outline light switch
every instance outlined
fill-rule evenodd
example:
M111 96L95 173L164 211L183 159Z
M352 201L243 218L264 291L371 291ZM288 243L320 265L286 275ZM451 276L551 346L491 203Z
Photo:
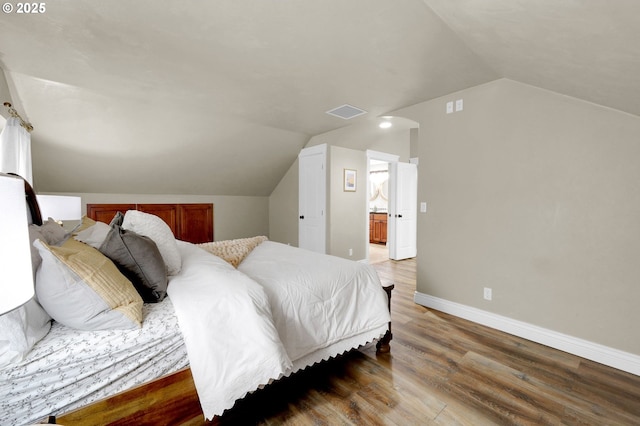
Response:
M453 101L448 101L446 105L446 113L449 114L454 112L454 108Z
M421 202L420 205L420 212L422 213L426 213L427 209L427 203L425 202Z
M456 112L464 110L463 109L463 99L457 99L455 103L455 110Z

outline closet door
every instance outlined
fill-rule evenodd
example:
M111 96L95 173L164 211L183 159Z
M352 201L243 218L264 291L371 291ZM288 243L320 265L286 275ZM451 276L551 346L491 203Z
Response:
M194 243L200 243L213 241L214 235L213 203L197 203L195 204L87 204L87 217L109 224L118 210L125 214L127 210L136 210L155 215L161 218L170 228L176 239Z
M213 204L178 204L178 221L179 239L197 244L198 243L210 242L214 240L213 225L214 221Z
M87 204L87 210L86 215L93 220L103 222L109 224L117 212L119 211L125 214L127 210L136 210L136 204Z
M193 243L195 244L213 241L214 236L213 229L213 204L209 203L197 203L195 204L137 204L138 210L158 216L169 225L176 239Z
M298 247L326 254L326 189L327 185L326 176L326 144L301 150L299 157L299 226Z
M180 234L178 224L178 204L137 204L137 210L158 216L169 226L175 237L179 239Z

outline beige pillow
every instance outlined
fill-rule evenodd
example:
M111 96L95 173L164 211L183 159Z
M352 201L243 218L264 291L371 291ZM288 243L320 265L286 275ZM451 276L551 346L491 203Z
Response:
M51 246L39 240L33 242L42 257L42 263L36 274L36 292L39 302L51 317L57 321L70 327L85 330L124 329L140 327L142 322L142 300L130 281L122 275L112 261L94 248L70 238L60 247Z

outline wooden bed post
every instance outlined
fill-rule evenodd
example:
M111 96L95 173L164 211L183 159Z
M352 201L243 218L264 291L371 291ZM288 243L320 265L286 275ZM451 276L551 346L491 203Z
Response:
M390 342L392 339L391 324L391 320L389 323L389 329L385 335L377 342L376 347L378 353L386 353L390 352ZM388 300L388 309L391 314L391 299L392 291L394 288L394 283L387 286L383 286L383 288L387 294Z

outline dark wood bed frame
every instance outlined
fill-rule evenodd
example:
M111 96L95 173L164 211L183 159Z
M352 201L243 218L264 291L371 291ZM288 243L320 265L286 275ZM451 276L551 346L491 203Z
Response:
M176 372L72 411L59 416L57 418L43 419L43 423L50 421L68 426L81 425L196 425L207 424L204 417L196 391L190 369L186 368ZM385 353L390 351L390 342L392 338L390 321L388 332L376 343L377 353ZM29 203L30 196L27 191L27 199L32 215L36 214L41 223L40 212L32 189L26 182L25 189L30 188L33 202ZM117 205L93 205L95 211L103 211L112 210ZM387 294L389 310L391 306L391 293L395 285L391 284L383 287ZM217 424L215 417L210 424Z

